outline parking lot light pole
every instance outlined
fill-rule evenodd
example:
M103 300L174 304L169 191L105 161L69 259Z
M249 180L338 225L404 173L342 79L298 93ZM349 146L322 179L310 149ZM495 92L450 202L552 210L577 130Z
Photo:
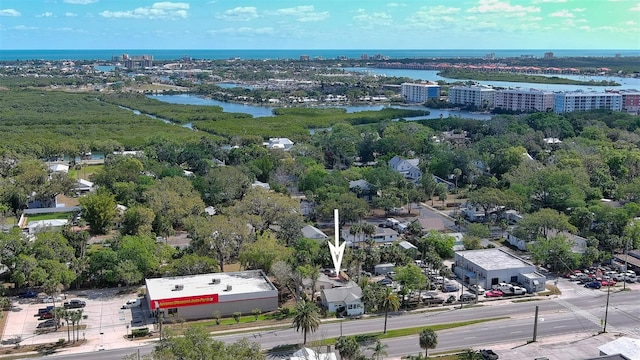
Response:
M610 291L611 285L607 286L608 291L607 292L607 298L605 311L605 315L604 320L602 333L606 333L607 319L608 315L608 311L610 295Z

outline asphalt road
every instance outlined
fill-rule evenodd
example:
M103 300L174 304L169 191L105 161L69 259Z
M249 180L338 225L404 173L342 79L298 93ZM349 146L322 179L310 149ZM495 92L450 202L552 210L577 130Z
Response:
M388 320L388 329L396 329L495 317L510 316L506 319L482 323L460 328L439 331L437 351L487 346L494 344L508 342L519 342L523 344L532 339L535 306L539 306L538 338L549 337L568 334L584 334L585 339L601 330L601 320L605 317L606 292L594 292L592 296L577 297L569 299L548 299L536 301L464 308L445 311L406 314L390 316ZM607 325L607 332L640 332L640 308L636 291L611 293ZM322 338L340 336L341 332L344 336L380 331L383 327L383 316L358 320L345 320L341 322L324 323L315 333L308 335L310 341ZM303 340L301 334L289 328L278 330L263 330L250 333L215 336L218 340L233 342L245 337L252 341L259 342L264 350L283 345L299 343ZM418 344L417 335L386 340L388 356L398 356L422 352ZM137 353L137 348L99 351L90 356L95 359L121 359L127 355ZM56 355L58 359L87 359L87 353L82 354ZM140 346L140 354L144 355L152 350L152 345Z

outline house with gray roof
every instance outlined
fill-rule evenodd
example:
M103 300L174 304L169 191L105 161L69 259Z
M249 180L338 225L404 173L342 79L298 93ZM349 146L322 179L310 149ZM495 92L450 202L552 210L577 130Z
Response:
M322 304L327 310L349 316L359 316L364 314L364 305L362 301L362 289L352 281L349 281L348 286L340 287L326 288L321 290L321 300Z
M311 225L305 225L301 230L302 233L305 238L320 240L327 239L329 235L327 235L319 229Z
M405 159L399 156L394 156L388 163L389 167L402 175L407 179L415 181L419 181L422 175L422 171L418 168L419 162L419 158L409 159Z

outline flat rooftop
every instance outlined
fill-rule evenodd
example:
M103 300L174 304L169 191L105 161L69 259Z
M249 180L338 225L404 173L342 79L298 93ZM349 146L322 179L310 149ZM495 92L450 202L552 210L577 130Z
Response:
M466 260L472 262L486 270L497 270L514 268L533 267L533 264L507 252L499 249L483 249L479 250L459 251L455 253Z
M227 296L235 295L234 299L239 295L276 291L275 287L261 270L250 271L214 273L175 277L154 278L145 280L148 291L149 299L155 300L218 294L221 302ZM180 291L176 289L176 285L183 287ZM230 290L226 289L231 286Z

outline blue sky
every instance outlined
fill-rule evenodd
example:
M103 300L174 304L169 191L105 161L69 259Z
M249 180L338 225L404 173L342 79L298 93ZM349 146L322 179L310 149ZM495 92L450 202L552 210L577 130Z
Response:
M0 0L0 49L640 49L640 2L633 0L397 0L202 0L180 1L116 0Z

